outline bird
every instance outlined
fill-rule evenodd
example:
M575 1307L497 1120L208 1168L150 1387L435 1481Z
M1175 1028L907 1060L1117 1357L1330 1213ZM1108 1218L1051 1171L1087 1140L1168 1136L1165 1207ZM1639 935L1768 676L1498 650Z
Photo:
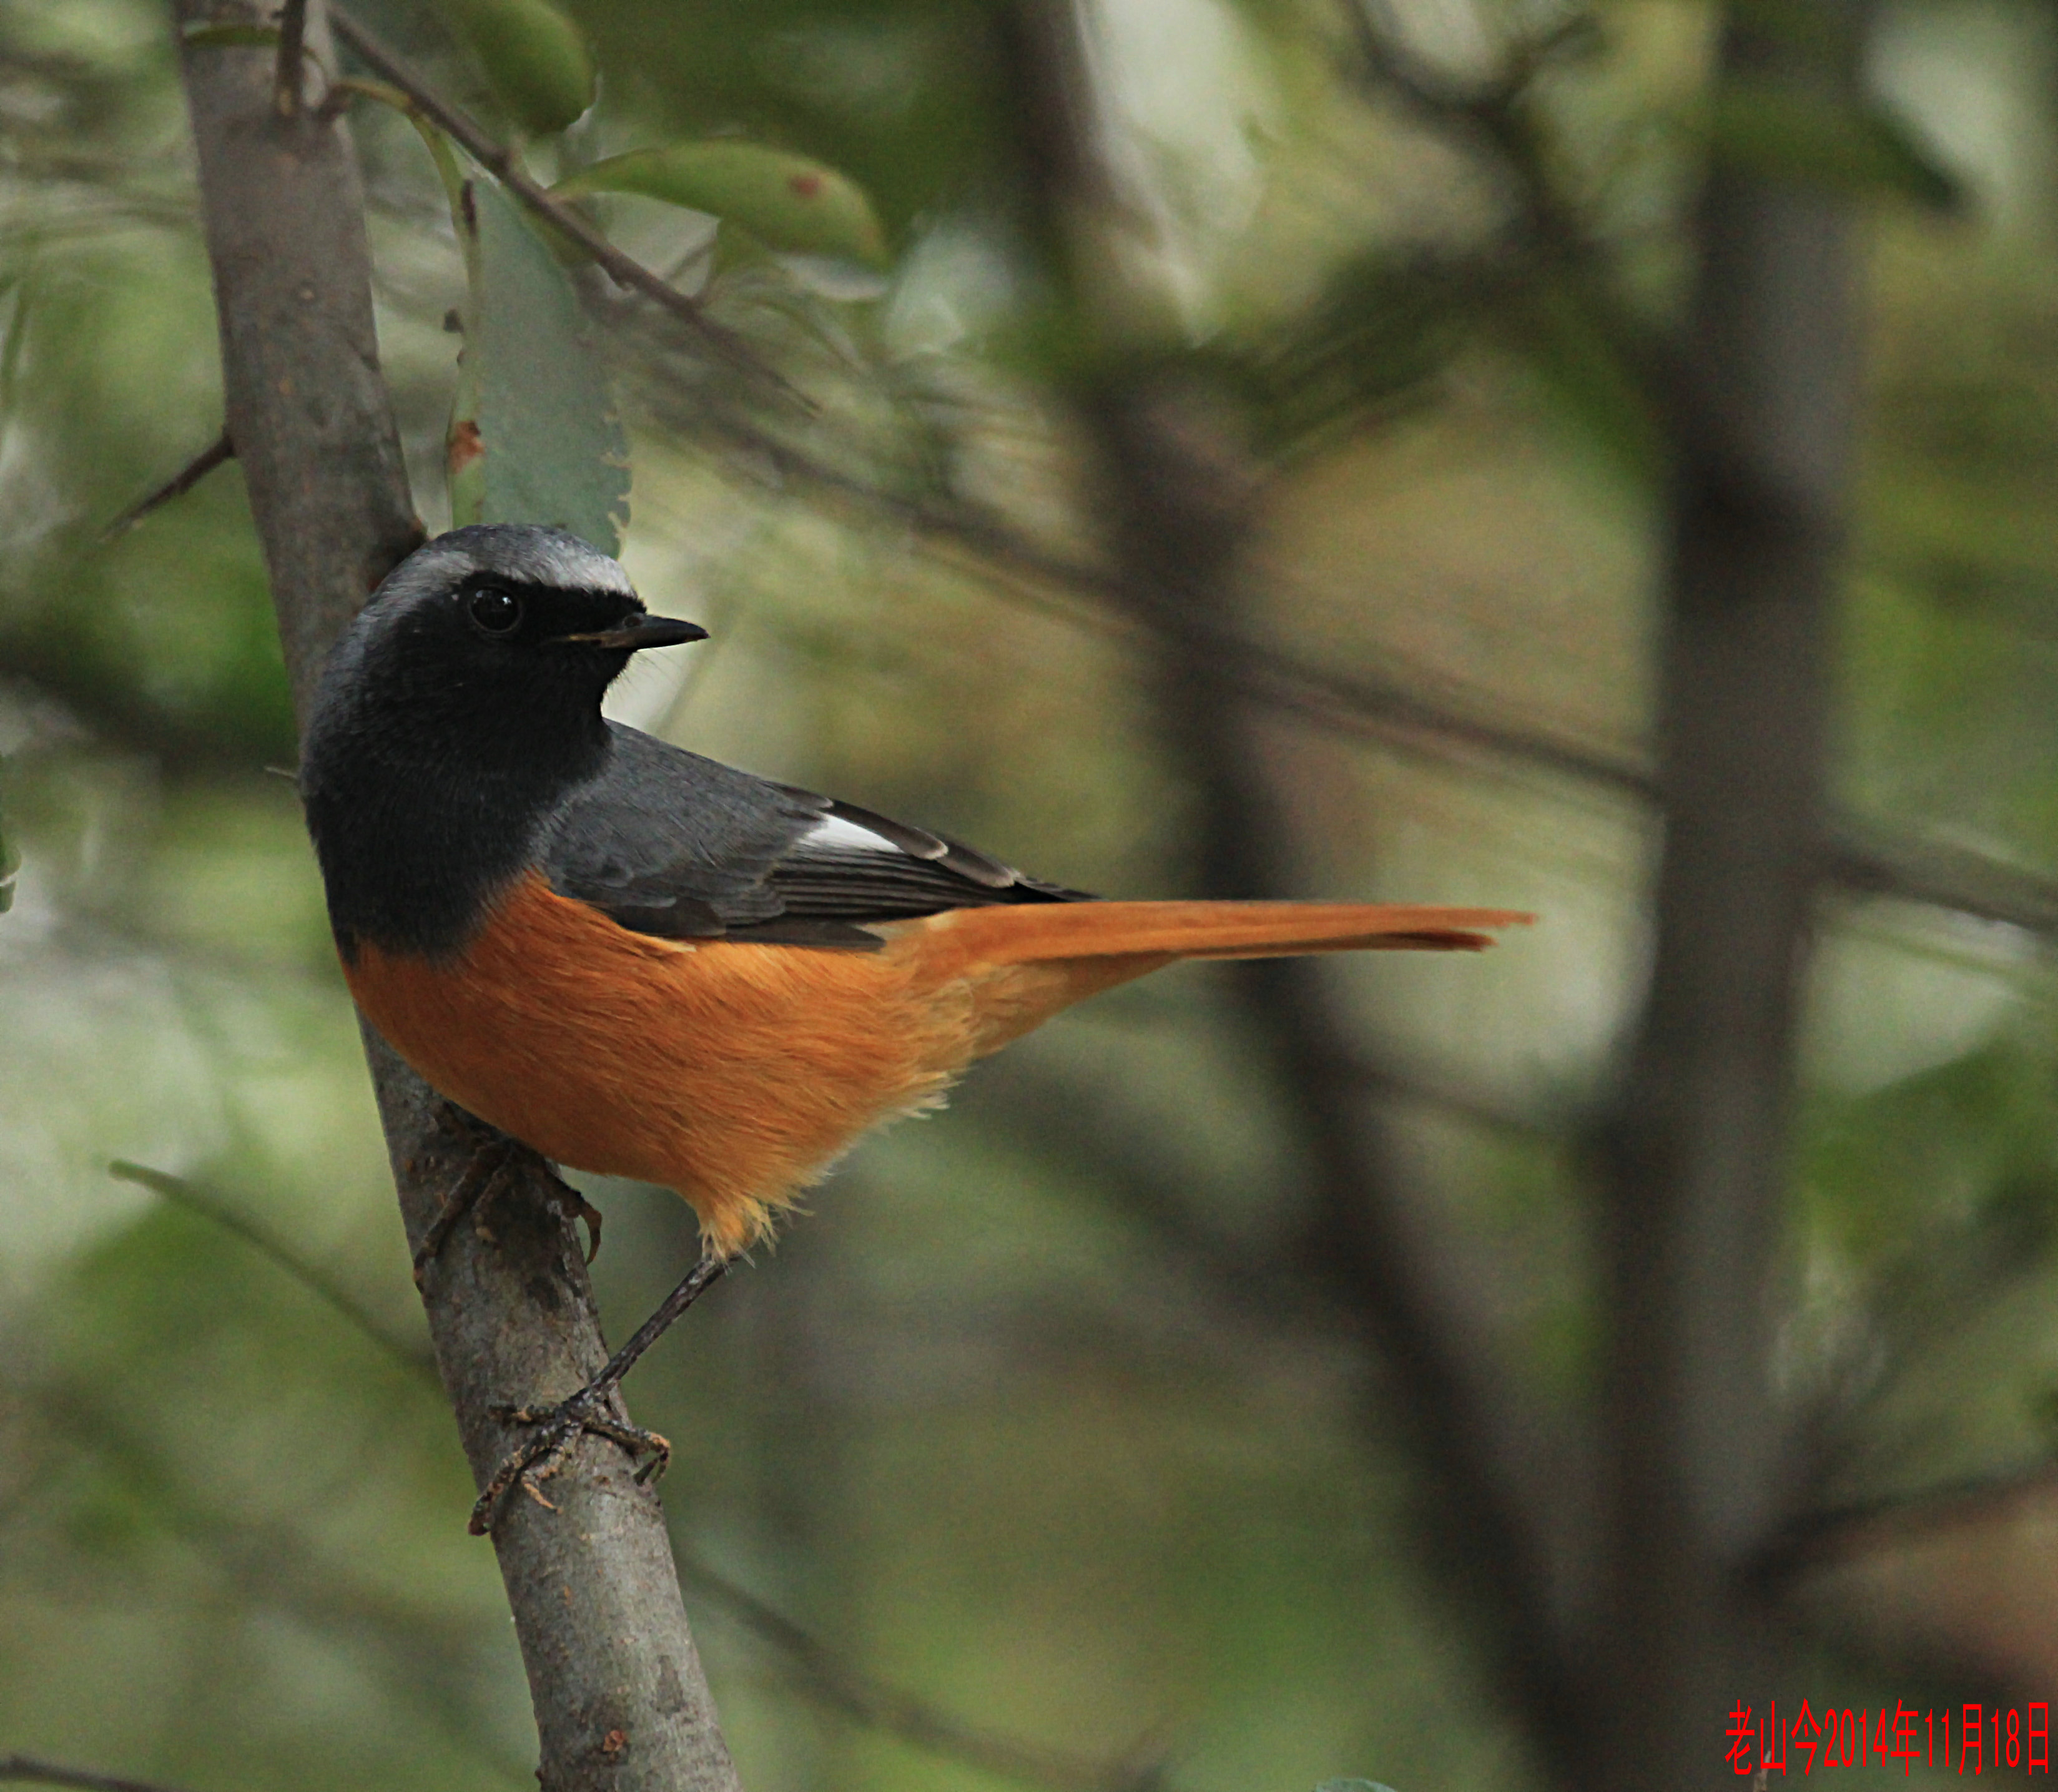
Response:
M420 546L388 575L332 648L307 717L298 781L344 979L364 1017L440 1096L553 1163L672 1187L697 1214L709 1275L773 1231L779 1216L857 1139L881 1122L934 1107L968 1066L1084 998L1178 961L1393 948L1476 950L1522 916L1506 910L1331 903L1106 900L1025 873L940 833L707 759L604 717L602 696L636 654L705 639L697 624L650 614L622 566L574 534L535 525L489 524L455 528Z

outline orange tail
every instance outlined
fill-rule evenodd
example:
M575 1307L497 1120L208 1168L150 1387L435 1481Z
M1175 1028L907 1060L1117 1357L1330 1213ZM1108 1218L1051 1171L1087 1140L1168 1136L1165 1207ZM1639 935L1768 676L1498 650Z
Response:
M956 911L932 918L938 935L931 948L970 964L992 964L1114 957L1245 959L1345 951L1393 949L1480 950L1494 943L1483 930L1528 923L1534 917L1520 912L1436 907L1312 903L1176 900L1138 902L1114 901L991 907Z
M1277 902L1099 902L992 907L952 911L880 931L908 930L926 977L944 983L959 979L973 992L975 1055L988 1053L1081 999L1184 959L1242 959L1381 949L1480 950L1493 943L1481 929L1528 922L1533 917L1517 912L1432 907Z

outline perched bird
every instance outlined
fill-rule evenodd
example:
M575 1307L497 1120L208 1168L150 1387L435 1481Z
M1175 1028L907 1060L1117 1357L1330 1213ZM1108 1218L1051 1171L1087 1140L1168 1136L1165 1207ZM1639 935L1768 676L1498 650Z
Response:
M603 718L602 696L638 650L702 639L699 626L649 615L620 566L571 535L538 526L463 527L431 541L395 570L342 638L325 668L304 741L300 782L346 979L365 1016L438 1092L557 1163L671 1186L696 1209L712 1258L725 1258L765 1234L776 1214L871 1126L932 1104L967 1066L1083 998L1178 960L1400 948L1474 949L1490 943L1480 930L1526 918L1500 911L1331 904L1103 901L1031 877L935 833L711 761Z

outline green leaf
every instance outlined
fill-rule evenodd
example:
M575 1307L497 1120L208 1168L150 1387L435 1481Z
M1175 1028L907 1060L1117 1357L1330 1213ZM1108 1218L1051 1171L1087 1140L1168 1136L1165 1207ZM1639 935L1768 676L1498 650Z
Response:
M565 529L608 554L617 553L627 519L630 480L626 434L611 400L599 358L567 273L497 183L482 175L465 184L457 212L470 279L458 394L447 443L453 521L547 524Z
M811 158L755 144L722 140L630 152L598 161L566 178L553 191L565 199L604 192L641 195L713 215L743 228L777 249L841 255L877 266L888 260L884 236L872 202L862 188L836 170Z
M1953 209L1965 200L1962 186L1892 115L1869 102L1839 98L1773 81L1735 80L1725 83L1714 95L1707 126L1711 149L1725 163L1763 175L1853 193L1893 193L1938 209Z
M531 135L563 130L591 105L596 95L596 70L592 55L577 24L550 0L437 0L444 17L478 60L499 103L512 121Z

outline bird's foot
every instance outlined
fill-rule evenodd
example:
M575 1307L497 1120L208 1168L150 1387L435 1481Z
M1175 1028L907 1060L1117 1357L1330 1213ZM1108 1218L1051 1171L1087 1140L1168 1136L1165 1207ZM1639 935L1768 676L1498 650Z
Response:
M503 1497L518 1483L540 1505L555 1510L540 1486L563 1467L580 1435L588 1432L613 1440L642 1462L634 1476L639 1484L661 1475L669 1461L670 1445L662 1436L630 1424L612 1403L622 1380L669 1326L729 1269L729 1260L717 1250L709 1250L642 1326L610 1358L600 1373L567 1400L547 1408L496 1407L492 1413L505 1423L537 1427L535 1434L505 1459L474 1507L469 1525L473 1535L484 1535L491 1528Z
M557 1509L541 1486L563 1468L581 1435L590 1433L614 1442L639 1463L634 1478L640 1484L661 1476L669 1464L671 1446L662 1434L634 1425L610 1409L615 1393L614 1381L605 1374L557 1405L539 1408L502 1406L492 1409L494 1417L509 1424L535 1427L534 1434L505 1459L472 1509L468 1527L472 1535L486 1535L491 1528L503 1497L518 1486L546 1509Z
M452 1232L467 1215L472 1215L480 1234L490 1241L492 1236L484 1223L486 1212L512 1181L514 1171L526 1165L550 1182L559 1210L586 1223L589 1241L586 1259L590 1265L598 1252L603 1215L565 1182L539 1154L514 1138L491 1128L452 1106L447 1111L459 1128L478 1140L459 1182L446 1198L413 1255L413 1276L418 1289L422 1285L428 1266L436 1259Z

